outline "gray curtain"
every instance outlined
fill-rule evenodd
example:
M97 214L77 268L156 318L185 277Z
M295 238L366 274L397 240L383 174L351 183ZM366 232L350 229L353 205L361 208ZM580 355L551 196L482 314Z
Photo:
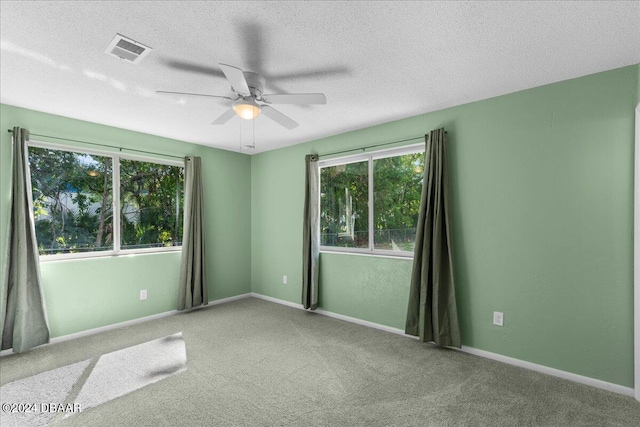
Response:
M315 310L318 305L318 285L319 263L319 180L318 155L313 154L305 156L305 164L306 168L305 177L305 197L303 223L303 272L302 303L305 309Z
M201 157L186 157L185 162L185 185L182 254L178 301L178 310L188 309L203 304L208 304L208 296L205 269L206 260L203 217L203 195L201 165Z
M461 347L454 284L451 228L449 198L449 188L447 175L446 136L444 129L438 129L430 132L426 139L424 177L416 239L410 294L405 332L410 335L417 336L424 342L434 341L437 346Z
M45 304L42 289L31 197L31 187L26 144L29 132L16 126L13 130L12 168L12 185L6 257L4 264L0 309L1 349L12 348L14 353L21 353L33 347L49 342L49 330Z

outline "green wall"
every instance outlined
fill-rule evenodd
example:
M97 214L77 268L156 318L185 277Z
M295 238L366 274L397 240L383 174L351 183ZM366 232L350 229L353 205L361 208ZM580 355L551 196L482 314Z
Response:
M250 292L250 272L247 266L250 255L250 156L62 117L0 104L0 242L5 242L10 198L10 134L6 130L18 125L34 133L88 141L181 156L194 155L202 157L205 194L205 213L209 299L213 300ZM176 309L180 256L179 252L51 262L41 263L42 277L52 337L64 335ZM139 289L148 289L148 300L139 301ZM0 247L0 261L5 259L5 247L3 243Z
M631 66L379 125L253 156L251 160L252 291L299 304L301 299L302 212L304 189L304 154L322 153L418 136L443 125L448 131L448 137L457 297L464 345L630 387L633 387L633 253L632 248L634 120L638 66ZM322 309L398 328L404 328L411 264L409 260L322 253L320 277L320 305ZM492 311L504 311L505 327L492 326ZM288 275L290 284L282 285L282 275Z
M637 98L636 96L637 102L639 102L640 104L640 64L639 62L636 66L637 70L637 81L636 92Z

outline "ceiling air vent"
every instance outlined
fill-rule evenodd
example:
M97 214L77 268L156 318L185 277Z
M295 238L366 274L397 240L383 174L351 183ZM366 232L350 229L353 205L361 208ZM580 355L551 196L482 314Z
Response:
M152 49L151 48L117 33L105 50L106 54L112 55L126 61L138 64Z

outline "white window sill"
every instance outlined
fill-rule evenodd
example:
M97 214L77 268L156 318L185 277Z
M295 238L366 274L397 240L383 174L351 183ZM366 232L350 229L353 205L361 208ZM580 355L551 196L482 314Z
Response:
M182 246L173 246L171 247L148 248L142 249L132 249L122 250L117 252L113 251L103 251L69 254L47 255L41 255L39 258L40 263L56 262L61 261L74 261L86 259L107 258L121 257L125 256L144 255L182 252Z
M402 254L394 253L391 251L377 251L373 252L368 250L344 250L345 248L336 249L324 247L322 247L319 252L321 253L343 255L352 255L370 257L384 258L406 260L413 261L413 253Z

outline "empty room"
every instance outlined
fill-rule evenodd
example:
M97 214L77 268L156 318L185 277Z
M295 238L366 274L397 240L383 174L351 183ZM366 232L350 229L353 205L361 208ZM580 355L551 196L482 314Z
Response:
M76 426L640 426L640 15L639 1L404 1L1 1L0 8L0 424L4 427Z

